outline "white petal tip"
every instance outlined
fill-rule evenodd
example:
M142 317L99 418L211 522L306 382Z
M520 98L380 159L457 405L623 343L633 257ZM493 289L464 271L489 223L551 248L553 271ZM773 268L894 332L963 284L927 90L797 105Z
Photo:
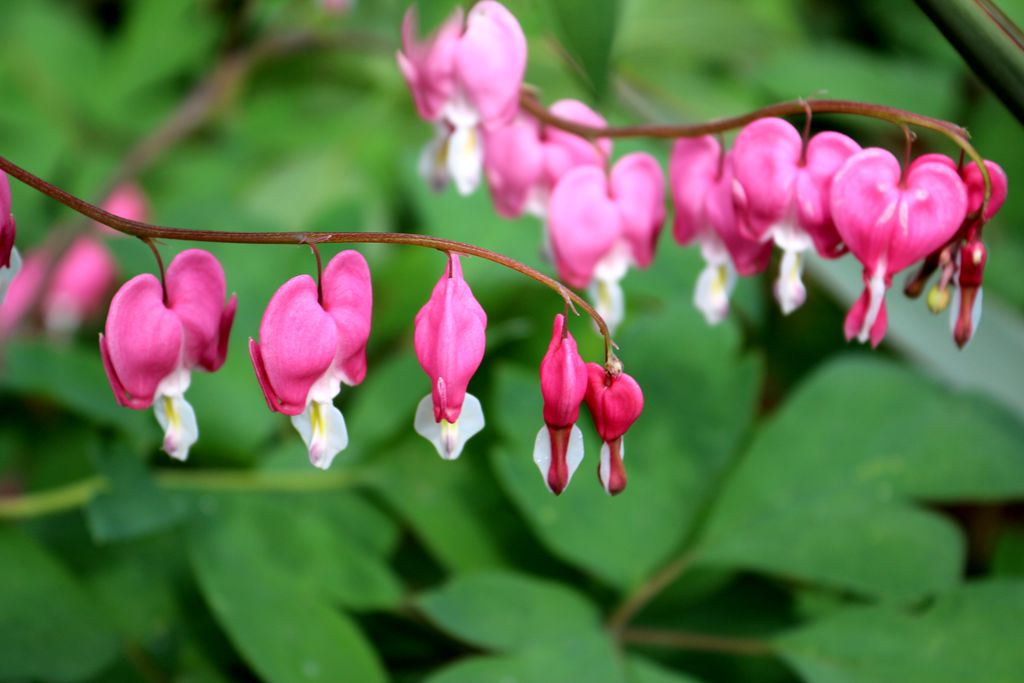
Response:
M191 405L180 395L169 396L158 393L154 401L154 413L159 424L164 430L164 438L162 448L169 456L176 460L183 461L187 459L190 449L198 439L198 429L195 414Z
M568 486L575 472L578 468L584 456L584 448L582 431L574 424L565 443L564 466L554 461L552 443L557 440L560 435L554 434L546 425L541 428L536 437L533 458L540 472L545 486L548 490L556 495L561 494Z
M432 443L443 460L455 460L460 456L468 440L483 429L485 423L481 405L477 398L467 393L459 417L455 423L449 423L443 419L440 423L434 420L432 396L428 394L418 404L413 427L417 433Z
M342 414L331 402L310 401L303 413L291 417L292 424L303 440L308 450L311 464L318 469L328 470L335 456L347 447L348 443L347 427Z

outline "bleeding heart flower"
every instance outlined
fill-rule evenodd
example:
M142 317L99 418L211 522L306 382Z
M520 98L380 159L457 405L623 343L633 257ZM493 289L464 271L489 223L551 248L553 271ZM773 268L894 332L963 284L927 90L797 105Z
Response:
M834 258L844 253L830 210L829 192L834 175L847 160L862 148L850 138L837 132L823 132L812 137L805 147L801 136L793 126L782 118L764 118L747 125L738 136L732 153L735 176L739 187L737 198L746 216L750 237L760 241L772 240L784 252L774 290L783 314L789 314L805 302L806 291L801 278L804 265L803 253L814 246L823 258Z
M641 414L644 402L642 391L634 379L625 373L613 374L597 363L587 363L588 383L585 400L593 418L597 431L603 442L598 471L600 481L609 495L620 493L626 487L626 475L622 461L624 457L624 434Z
M307 447L312 465L326 470L336 455L348 445L348 435L344 418L333 402L344 384L355 386L362 382L366 373L366 347L370 333L372 312L372 286L369 268L363 256L356 251L346 250L333 257L322 273L320 288L310 275L297 275L280 287L269 302L260 326L260 342L249 339L250 356L261 388L270 410L288 415Z
M468 383L482 361L485 348L486 315L463 277L459 256L452 254L446 269L434 288L430 298L417 314L415 324L414 344L419 363L431 380L431 392L418 404L414 424L415 430L434 445L441 457L447 460L458 458L466 442L484 427L484 417L479 399L467 393Z
M72 334L86 320L100 312L117 278L117 265L108 248L98 239L90 235L83 235L76 239L57 264L47 291L43 298L42 307L45 326L49 331L64 335Z
M483 158L481 133L510 123L518 110L519 92L525 70L527 51L525 37L517 20L504 6L492 0L485 0L472 7L463 25L462 9L458 9L433 36L422 42L417 39L417 18L415 5L406 12L402 28L402 48L397 54L399 67L409 86L421 117L438 125L438 136L428 147L427 160L433 162L428 174L434 185L450 175L461 194L470 194L478 185ZM428 165L421 160L421 169Z
M560 314L555 317L551 341L540 366L541 391L544 402L544 424L536 438L533 457L549 490L558 496L567 486L584 455L583 436L576 424L580 406L584 400L588 384L587 367L578 352L576 342L566 327L565 317Z
M21 258L18 251L14 246L16 231L16 224L11 209L11 195L9 183L6 174L0 171L0 304L3 303L8 287L22 266Z
M694 304L704 315L708 323L713 325L723 321L729 311L729 298L734 287L737 273L746 277L764 270L770 257L771 244L748 238L743 225L744 216L736 210L734 202L734 178L731 154L724 155L716 138L711 135L697 138L681 139L674 144L669 167L670 185L675 207L674 237L682 245L698 240L706 266L700 275L694 293Z
M864 266L865 291L847 315L844 327L847 339L856 337L862 342L869 340L876 347L885 334L886 320L884 296L894 274L923 258L949 241L959 228L967 212L967 193L964 184L953 169L940 162L928 161L911 165L903 177L899 163L890 152L878 148L868 148L852 156L835 176L831 190L831 212L840 235L850 250Z
M590 287L596 308L612 330L622 321L624 305L620 281L632 265L646 268L652 261L657 240L664 222L664 179L660 166L654 158L644 153L634 153L622 157L607 176L601 167L581 166L570 171L559 180L552 193L549 210L549 228L555 260L560 277L575 287Z
M22 266L11 282L6 296L0 303L0 336L7 336L13 334L27 314L38 301L51 261L48 251L27 252Z
M104 334L100 334L99 343L105 369L118 404L134 409L153 407L157 420L165 431L163 449L174 458L184 460L199 435L194 411L183 395L189 386L192 368L198 368L211 372L218 370L226 358L228 338L236 307L235 295L224 305L226 289L223 270L214 256L204 250L191 249L178 254L167 269L165 277L166 295L157 277L147 273L134 277L122 286L111 302Z

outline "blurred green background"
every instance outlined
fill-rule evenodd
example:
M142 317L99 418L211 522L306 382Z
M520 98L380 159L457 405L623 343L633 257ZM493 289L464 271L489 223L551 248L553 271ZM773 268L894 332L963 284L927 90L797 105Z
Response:
M1024 202L1014 188L1024 173L1021 128L910 0L629 0L590 2L509 1L530 39L528 78L547 102L573 96L591 101L614 122L699 120L815 94L883 103L966 124L982 154L1001 163L1010 176L1011 198L986 233L990 253L982 327L968 350L956 352L945 317L890 293L890 334L878 352L843 343L842 316L862 284L852 261L812 266L808 305L786 319L776 311L766 276L742 282L730 321L709 329L689 301L701 258L664 236L654 268L629 274L620 357L645 390L647 410L628 435L627 492L610 500L596 482L596 441L565 495L547 493L529 454L542 420L536 370L561 301L537 284L486 262L466 261L466 276L489 316L487 356L470 389L482 399L489 425L452 464L411 431L414 407L430 387L412 352L412 319L446 264L440 254L408 247L360 247L373 268L375 304L368 379L339 398L352 441L327 474L313 470L288 420L266 410L245 349L275 288L315 264L305 248L212 244L239 302L228 362L215 376L196 373L188 397L199 415L200 439L185 465L163 456L153 415L116 407L95 346L102 319L89 321L74 339L52 340L29 324L3 343L0 373L0 681L506 682L1019 683L1024 677L1020 631L1024 610L1024 277ZM312 0L3 0L0 20L0 153L77 195L99 202L117 173L136 178L150 199L156 224L231 230L402 230L474 242L552 272L539 255L538 223L497 218L483 189L470 198L430 194L414 169L431 127L418 120L394 59L404 2L362 0L349 12L331 13ZM68 211L12 180L22 252L85 227ZM868 143L899 149L902 132L879 122L821 116L814 127L841 129ZM109 239L124 278L153 269L152 255L136 240ZM600 340L581 319L572 328L588 361L600 358ZM641 148L667 159L667 143L622 141L615 154ZM915 149L955 153L950 142L924 134ZM1002 3L1020 21L1024 3Z

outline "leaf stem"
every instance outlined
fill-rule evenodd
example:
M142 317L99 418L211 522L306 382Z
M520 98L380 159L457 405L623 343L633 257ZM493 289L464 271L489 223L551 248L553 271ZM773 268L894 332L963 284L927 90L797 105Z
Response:
M698 633L642 627L628 627L622 634L622 640L627 643L679 649L713 652L750 656L766 656L772 654L773 650L769 642L757 639L710 635Z
M685 572L692 563L694 556L693 551L688 551L681 554L629 594L623 602L612 612L607 621L607 627L613 634L620 635L624 634L627 626L634 616L638 613L652 600Z

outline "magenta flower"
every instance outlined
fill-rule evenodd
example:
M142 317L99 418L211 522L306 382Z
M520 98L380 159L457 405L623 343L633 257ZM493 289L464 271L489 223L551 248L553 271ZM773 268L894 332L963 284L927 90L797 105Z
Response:
M783 252L779 275L773 288L783 314L789 314L805 302L806 291L801 278L804 265L803 253L814 246L823 258L835 258L844 252L830 209L829 193L833 177L846 160L861 149L850 137L834 132L823 132L812 137L805 147L800 135L792 125L783 119L764 118L747 125L737 137L732 154L738 193L736 199L746 215L750 237L760 241L773 241Z
M601 167L611 153L612 143L610 139L603 139L593 142L551 126L544 126L531 117L522 114L510 124L487 133L485 148L485 171L497 213L508 218L516 218L525 212L542 218L546 216L551 191L559 179L575 167L588 165ZM553 114L578 123L595 126L605 126L605 119L578 100L562 100L553 104L550 109Z
M634 153L622 157L607 176L603 169L595 166L580 166L569 171L556 185L551 195L549 210L549 228L555 261L560 277L574 287L588 287L596 308L613 330L624 316L624 304L620 281L631 266L648 267L652 261L657 240L665 218L663 173L656 160L646 153Z
M987 251L981 240L971 240L962 247L958 255L959 261L958 286L953 296L950 322L955 343L961 348L965 347L972 339L980 323L982 310L983 290L982 286L984 269L987 259Z
M166 296L158 278L148 273L136 276L123 285L111 302L105 329L99 340L104 367L118 404L134 409L144 409L153 406L156 417L164 432L163 450L175 458L183 461L199 436L194 410L184 398L194 367L213 372L220 368L226 357L228 338L236 307L235 295L224 305L226 288L223 270L214 256L204 250L190 249L178 254L166 270Z
M884 297L893 275L926 256L949 241L959 229L967 211L967 193L964 184L953 169L942 163L928 160L911 165L903 176L899 163L890 152L878 148L868 148L850 157L835 176L831 190L831 212L841 238L864 267L865 290L846 317L844 328L847 339L857 338L862 342L870 341L876 347L885 335L887 320Z
M597 431L603 442L598 472L601 483L609 495L614 495L625 489L626 475L623 463L624 453L624 435L642 412L644 401L641 389L632 377L624 373L613 374L597 363L587 363L588 383L585 400L593 418Z
M312 465L327 470L335 456L349 444L344 417L333 403L343 383L353 387L362 382L366 373L366 347L371 327L372 305L372 284L368 265L360 253L347 249L330 260L321 277L321 297L316 282L308 275L295 276L280 287L270 300L261 323L259 344L250 338L250 354L259 383L270 410L289 416L308 449Z
M533 457L549 490L558 495L565 489L583 458L584 448L582 433L576 425L580 406L584 401L588 384L587 367L578 352L576 342L567 328L564 316L560 314L555 317L551 341L540 366L541 391L544 403L543 415L545 424L537 435Z
M117 279L117 265L108 248L98 239L90 235L82 235L74 241L55 267L49 287L43 298L42 307L45 326L49 331L64 335L73 333L83 321L99 313L102 309L108 295Z
M434 445L441 457L447 460L458 458L467 440L484 428L484 417L479 399L467 393L468 383L482 361L484 353L487 316L463 278L459 256L451 254L448 266L434 288L429 300L418 313L415 320L414 345L419 363L431 380L431 393L422 399L417 408L414 424L415 430Z
M11 208L11 195L9 182L5 173L0 172L0 305L3 302L8 288L21 267L22 263L18 250L14 246L16 231L16 224Z
M702 312L708 323L714 325L725 319L729 309L729 298L735 286L737 272L745 277L764 270L770 257L771 244L748 238L743 224L744 216L735 209L733 191L734 180L732 154L723 154L718 140L712 136L677 140L673 148L669 168L670 185L675 207L674 235L677 242L684 245L697 240L706 265L698 279L693 298L695 306Z
M149 217L149 204L145 194L137 184L131 183L123 183L115 188L103 203L102 208L109 213L119 217L134 221L145 222ZM95 227L101 232L109 236L123 237L124 234L100 223L94 222Z
M407 11L402 26L402 49L396 54L399 67L412 93L419 115L437 126L437 136L426 149L419 165L433 186L444 185L450 175L461 195L473 192L478 184L483 160L481 132L511 123L518 109L518 100L526 63L527 49L525 37L517 20L504 6L492 0L485 0L474 5L463 23L462 9L458 9L433 36L422 42L417 39L417 19L415 5Z
M22 267L12 279L6 296L0 303L0 336L12 335L39 298L50 263L50 256L46 251L40 250L26 253Z

